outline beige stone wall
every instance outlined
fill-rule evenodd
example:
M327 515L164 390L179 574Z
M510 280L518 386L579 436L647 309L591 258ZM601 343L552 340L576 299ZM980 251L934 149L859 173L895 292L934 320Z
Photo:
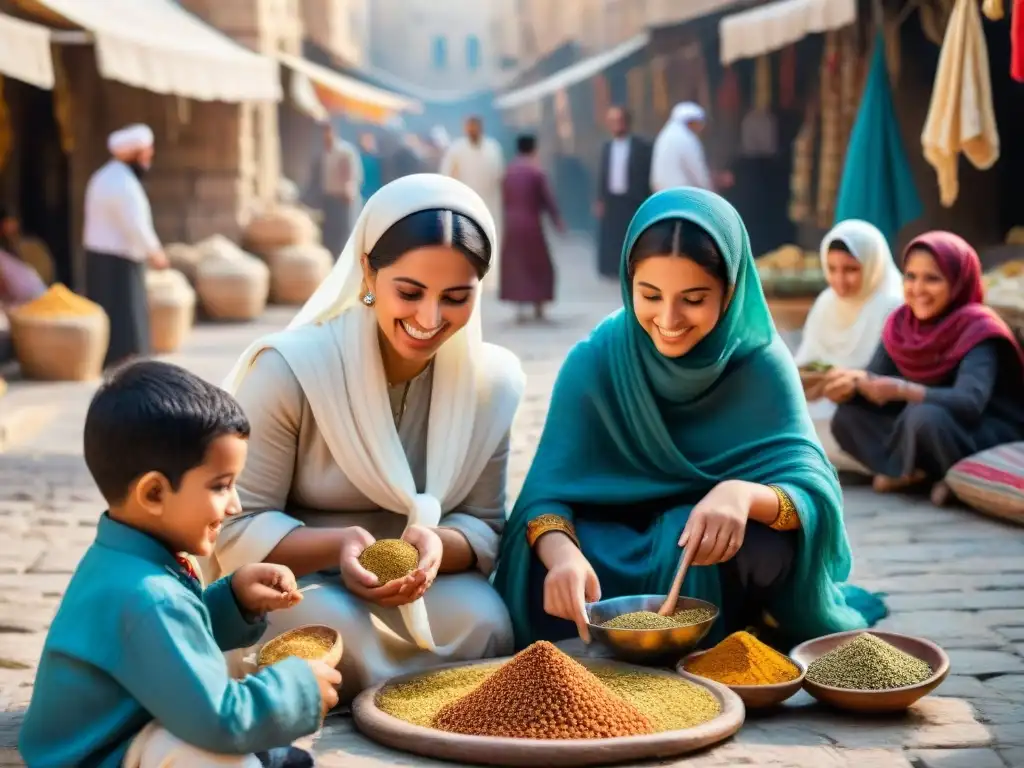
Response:
M299 0L302 23L309 39L347 64L358 66L365 64L370 6L370 0Z
M371 60L374 65L416 85L438 91L472 91L493 86L500 73L502 43L495 37L502 3L489 0L373 0L370 15ZM472 68L468 59L469 40L471 36L479 41L480 67ZM436 40L443 40L447 54L444 66L436 66L433 53Z

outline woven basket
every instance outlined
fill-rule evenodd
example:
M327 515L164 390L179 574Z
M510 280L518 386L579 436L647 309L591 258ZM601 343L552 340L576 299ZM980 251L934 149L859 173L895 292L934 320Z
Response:
M20 316L16 311L11 315L11 327L14 350L24 376L30 379L49 381L87 381L100 378L109 344L109 319L105 313L70 317L33 318Z
M321 245L305 244L286 247L272 253L268 259L271 272L270 298L275 304L298 305L307 301L330 272L332 265L331 253Z
M166 354L178 351L188 336L194 323L196 300L194 292L191 296L182 296L177 302L167 301L155 302L151 300L149 304L150 334L152 352L159 354Z
M182 243L170 243L165 248L165 253L171 268L182 273L189 282L194 284L196 279L196 270L202 259L202 252L194 246Z
M242 240L246 250L266 257L282 248L292 245L314 243L319 240L318 228L310 216L304 210L291 206L279 206L255 216L244 229Z
M211 319L234 321L250 321L260 316L266 308L269 293L270 271L261 261L254 265L249 263L243 268L237 270L215 269L209 267L218 265L201 264L199 269L196 289L204 311Z
M1022 345L1024 345L1024 308L994 305L990 306L1007 324L1011 328Z

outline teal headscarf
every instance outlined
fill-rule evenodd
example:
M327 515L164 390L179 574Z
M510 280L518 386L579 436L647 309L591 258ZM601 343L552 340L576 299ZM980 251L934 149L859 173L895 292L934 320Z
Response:
M608 317L569 353L554 386L550 410L536 455L504 533L495 584L511 611L518 647L537 639L530 624L528 521L548 513L573 518L573 507L604 505L629 515L628 506L663 499L684 499L686 503L667 511L659 522L666 527L653 541L649 562L660 571L649 587L667 592L678 556L677 540L692 507L720 481L735 479L780 486L795 502L801 521L801 540L784 599L770 609L788 636L798 639L867 626L885 614L879 599L844 584L853 564L842 518L842 493L836 475L815 434L792 357L775 330L756 271L745 226L736 210L719 195L693 188L675 188L655 194L640 207L628 228L620 271L624 308ZM725 260L731 296L718 325L687 354L675 359L661 355L634 315L628 256L641 234L655 223L683 218L709 233ZM717 567L692 568L683 593L722 604Z

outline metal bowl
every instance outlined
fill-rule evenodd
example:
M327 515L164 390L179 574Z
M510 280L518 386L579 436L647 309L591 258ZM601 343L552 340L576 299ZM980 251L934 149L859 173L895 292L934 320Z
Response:
M718 608L712 604L695 598L680 597L677 604L677 610L702 607L711 608L715 616L700 623L668 629L637 630L604 628L599 625L623 614L642 611L657 612L665 600L666 595L639 595L619 597L588 604L586 608L589 630L593 641L608 649L614 657L623 661L658 666L672 666L682 657L694 649L705 637L719 615Z

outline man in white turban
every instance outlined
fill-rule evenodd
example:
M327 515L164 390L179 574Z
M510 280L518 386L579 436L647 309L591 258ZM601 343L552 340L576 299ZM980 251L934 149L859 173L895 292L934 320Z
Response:
M714 186L700 138L706 123L705 110L694 102L686 102L676 106L666 124L657 136L653 147L650 183L654 192L677 187L695 187L712 190Z
M106 362L109 367L128 358L149 353L149 317L145 279L146 265L159 269L167 267L167 261L154 228L150 204L141 181L151 165L154 154L154 138L152 130L144 124L134 124L112 133L107 140L112 159L93 174L86 188L84 210L84 245L86 253L86 284L88 297L104 308L110 320L110 340Z

